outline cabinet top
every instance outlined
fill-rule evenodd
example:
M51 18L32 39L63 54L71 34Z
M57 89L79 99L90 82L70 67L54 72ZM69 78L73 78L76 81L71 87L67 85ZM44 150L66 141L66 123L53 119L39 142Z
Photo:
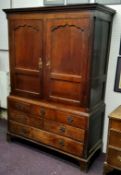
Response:
M113 111L109 114L109 118L111 118L120 119L121 121L121 105L119 106Z
M90 3L92 4L87 3L87 4L70 5L56 6L49 6L39 7L29 8L31 7L27 8L19 8L7 9L3 9L4 12L8 14L11 13L18 13L27 12L25 13L29 12L27 13L34 12L39 12L43 13L52 12L70 11L75 11L90 10L96 10L101 11L107 13L111 15L115 14L115 10L112 9L103 5L96 3Z

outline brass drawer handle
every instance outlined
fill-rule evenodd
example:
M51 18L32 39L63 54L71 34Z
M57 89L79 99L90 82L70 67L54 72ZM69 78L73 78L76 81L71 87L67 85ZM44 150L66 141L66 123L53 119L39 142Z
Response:
M117 156L117 158L121 163L121 156Z
M64 140L59 140L59 144L60 146L64 146Z
M61 126L59 130L61 131L59 132L65 133L66 129L64 126Z
M69 124L72 124L73 120L73 117L72 116L68 116L67 120Z

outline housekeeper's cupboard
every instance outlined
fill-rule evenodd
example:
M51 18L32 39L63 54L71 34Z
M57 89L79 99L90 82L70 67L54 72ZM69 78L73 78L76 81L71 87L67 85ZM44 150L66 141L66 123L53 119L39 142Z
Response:
M103 120L105 107L104 100L109 49L112 18L115 12L115 11L102 5L96 4L84 4L82 5L73 5L53 7L28 8L20 9L8 9L4 10L7 14L9 26L10 61L11 85L11 93L8 99L8 137L19 137L42 145L67 155L79 159L81 168L86 170L94 155L101 149L102 143L102 138Z

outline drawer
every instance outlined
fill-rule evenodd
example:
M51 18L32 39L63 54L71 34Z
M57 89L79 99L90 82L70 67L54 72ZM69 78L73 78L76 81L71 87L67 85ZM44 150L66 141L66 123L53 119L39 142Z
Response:
M77 156L82 156L83 152L83 144L82 144L71 139L56 135L57 134L54 134L41 130L25 126L26 125L21 125L14 122L9 122L9 126L10 132L17 134L15 135L20 135L25 137L42 143L53 147L66 152L69 153L70 153Z
M121 121L112 119L110 119L110 128L112 128L116 130L121 131Z
M110 130L109 143L111 146L115 146L116 147L121 148L121 132L114 131Z
M69 137L79 141L84 142L85 132L85 130L77 128L67 125L65 125L65 124L52 121L48 120L45 119L44 122L44 129L51 132L61 135Z
M31 108L30 104L29 104L25 102L18 101L8 100L8 107L11 108L24 112L27 112L25 113L30 112L30 108Z
M14 121L10 121L9 119L8 124L9 128L9 132L13 133L17 135L23 136L29 138L33 137L32 136L31 131L31 127L24 125L21 124Z
M85 129L87 128L87 118L82 116L78 116L70 113L60 112L62 111L57 111L57 116L56 120L59 122L67 124L78 128Z
M11 109L9 109L9 120L12 120L17 122L20 123L24 124L29 125L36 128L43 128L43 119L30 114L15 110Z
M108 148L108 153L107 162L112 166L116 167L121 168L121 151L116 150L111 148Z

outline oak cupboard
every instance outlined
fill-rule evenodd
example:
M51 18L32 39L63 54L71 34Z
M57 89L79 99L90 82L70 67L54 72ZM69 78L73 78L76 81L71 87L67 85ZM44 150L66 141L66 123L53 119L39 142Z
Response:
M4 9L7 15L9 27L10 68L11 78L11 92L8 98L8 133L9 138L16 137L22 138L52 149L79 160L81 169L86 170L97 153L101 150L102 144L102 138L103 122L105 107L104 101L109 50L110 42L112 19L115 11L102 5L96 4L84 4L82 5L72 5L53 7L24 8L16 9Z

